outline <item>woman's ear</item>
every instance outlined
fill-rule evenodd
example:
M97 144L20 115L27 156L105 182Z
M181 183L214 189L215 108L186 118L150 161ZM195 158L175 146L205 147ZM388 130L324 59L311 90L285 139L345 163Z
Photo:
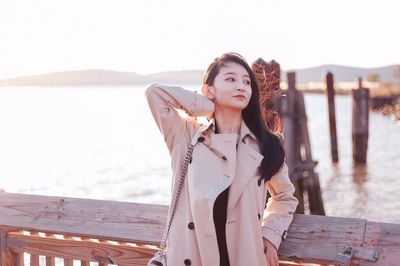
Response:
M202 91L203 95L210 99L211 100L213 100L215 96L214 95L214 87L212 86L206 85L208 84L203 84L201 91Z

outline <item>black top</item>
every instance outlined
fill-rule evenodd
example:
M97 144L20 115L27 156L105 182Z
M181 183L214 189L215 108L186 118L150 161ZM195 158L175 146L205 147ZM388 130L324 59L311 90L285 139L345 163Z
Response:
M226 242L226 230L227 211L227 207L229 192L229 186L222 193L218 195L214 204L213 211L214 223L216 231L217 238L220 257L220 266L230 266L227 247ZM218 131L215 122L215 134L218 134Z
M214 219L214 223L216 231L217 238L220 257L220 266L230 266L227 247L226 242L226 230L225 230L227 215L227 206L229 190L229 187L223 191L217 198L214 205L213 211Z

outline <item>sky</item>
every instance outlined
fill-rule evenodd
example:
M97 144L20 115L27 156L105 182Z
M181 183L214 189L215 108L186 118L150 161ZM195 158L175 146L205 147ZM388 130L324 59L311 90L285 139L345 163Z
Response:
M267 61L274 59L286 70L328 64L336 64L361 67L377 67L400 63L400 37L398 33L400 2L396 0L253 0L240 1L204 0L198 1L184 0L0 0L0 78L4 78L60 71L87 69L103 69L134 72L142 74L173 70L204 69L217 57L223 53L232 51L240 53L251 63L260 57Z

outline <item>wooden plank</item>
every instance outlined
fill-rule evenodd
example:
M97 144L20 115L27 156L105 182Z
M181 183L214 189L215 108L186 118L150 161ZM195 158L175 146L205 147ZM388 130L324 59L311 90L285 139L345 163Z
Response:
M368 222L366 228L365 241L364 239L363 247L367 249L379 250L379 259L375 262L362 261L361 264L363 266L374 266L379 265L392 266L396 266L400 265L400 225L386 223Z
M145 265L150 257L154 254L155 249L142 244L149 243L158 244L163 230L162 221L165 217L167 206L121 202L63 198L42 196L7 193L0 193L0 239L2 265L13 266L21 263L21 254L14 258L14 253L21 253L25 252L35 255L42 255L52 258L58 257L73 260L80 260L88 265L90 261L96 261L104 264L131 265ZM297 262L332 263L337 253L343 250L345 245L361 246L366 247L374 244L381 249L381 256L377 264L361 264L365 265L391 265L395 258L400 256L400 225L368 222L368 227L366 220L358 219L296 214L288 232L288 236L279 249L279 255L282 260L288 260ZM7 225L16 224L24 230L28 229L47 233L45 237L34 235L24 235L15 228L1 226L2 221ZM48 234L61 232L68 235L66 239L59 239ZM154 237L160 231L160 238L154 240L137 241L136 238ZM109 241L93 242L93 238L100 240L110 240L128 242L118 244ZM149 232L140 234L132 233L145 227ZM82 240L74 239L68 236L79 236ZM367 233L364 240L365 228L367 228ZM128 243L137 243L136 247ZM352 265L358 265L356 259ZM94 236L89 232L95 232ZM72 230L66 227L71 226ZM47 227L51 229L49 233ZM383 262L388 264L378 264Z
M46 256L46 266L55 266L55 257L51 256ZM55 237L54 234L45 233L45 236L48 238Z
M366 223L365 219L355 219L336 217L330 217L314 215L296 215L295 219L289 228L287 237L282 243L278 251L280 259L298 262L331 263L333 262L338 252L342 251L343 245L349 245L360 246L363 242Z
M146 246L117 245L109 243L102 243L98 242L67 239L45 238L11 233L9 236L9 243L10 249L14 252L20 252L24 251L33 254L42 254L46 256L63 257L61 258L89 261L95 261L106 264L129 265L145 265L146 263L151 257L155 253L155 249Z
M39 266L39 255L34 254L30 254L30 266ZM30 236L31 235L39 236L39 233L37 232L32 232L34 231L30 232Z
M64 197L57 197L33 195L14 193L0 193L0 225L6 225L24 228L27 230L33 230L44 231L49 233L79 235L84 236L102 238L118 241L133 242L131 241L153 244L159 243L163 233L167 216L168 206L111 201L87 199L80 199Z

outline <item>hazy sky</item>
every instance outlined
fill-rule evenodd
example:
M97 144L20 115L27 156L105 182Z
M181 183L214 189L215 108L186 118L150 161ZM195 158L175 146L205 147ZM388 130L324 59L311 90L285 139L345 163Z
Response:
M365 67L376 67L400 62L400 43L399 26L400 2L396 0L263 0L229 1L207 0L196 1L184 0L34 0L0 0L0 78L67 70L90 69L107 69L121 71L131 71L143 74L168 70L205 69L212 60L223 52L234 51L241 53L250 63L260 57L266 60L274 59L281 63L282 69L302 68L328 63Z

